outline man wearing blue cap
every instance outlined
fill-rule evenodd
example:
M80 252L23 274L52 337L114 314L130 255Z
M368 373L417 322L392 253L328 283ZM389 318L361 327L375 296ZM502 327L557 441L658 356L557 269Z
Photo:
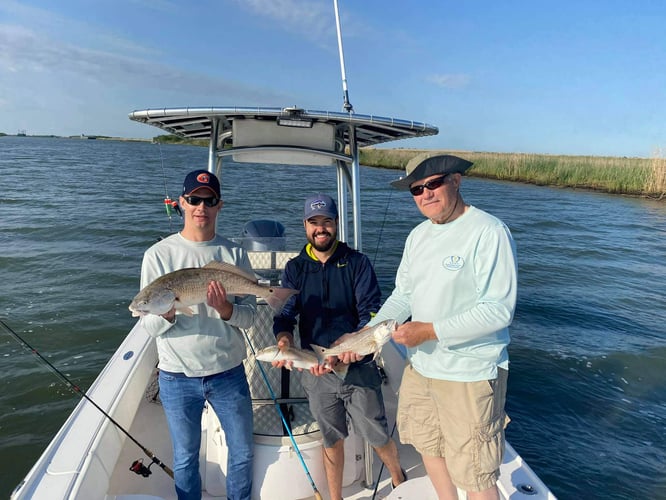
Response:
M326 194L317 194L306 198L303 217L307 243L298 256L288 262L282 275L282 286L297 289L300 293L290 298L280 315L275 316L273 328L279 348L294 346L293 330L298 316L301 347L309 349L311 344L330 348L343 334L360 330L379 309L381 294L373 268L368 257L337 240L338 214L335 202ZM344 459L344 439L348 436L347 415L351 419L355 431L370 443L389 470L394 486L404 481L405 477L400 465L397 448L389 434L381 390L381 377L376 363L368 356L350 364L344 380L321 365L310 369L313 376L303 377L302 383L307 395L311 412L318 422L324 441L324 463L331 500L341 500ZM274 366L284 366L286 362L274 362Z
M504 408L509 364L507 349L510 340L508 327L512 321L517 298L517 270L515 245L509 230L501 220L465 202L460 192L461 177L473 163L453 155L423 154L408 162L406 176L391 183L396 188L410 192L416 205L426 219L412 230L407 239L396 277L394 290L369 325L391 318L402 322L412 317L394 332L393 340L407 347L409 362L404 371L400 389L398 413L398 426L401 442L412 444L421 454L426 469L440 500L458 500L457 489L465 490L469 500L498 500L500 495L496 485L504 450L504 427L508 420Z
M256 298L252 295L234 297L228 294L220 282L213 281L208 284L207 303L195 306L194 315L176 313L175 308L161 316L147 315L141 318L142 325L150 335L157 339L160 398L165 412L173 447L175 488L179 500L198 500L202 498L199 457L201 443L201 416L206 401L211 406L221 423L229 452L227 464L226 499L250 500L252 487L253 433L253 415L249 389L243 365L246 349L241 330L252 326L256 316ZM252 272L247 253L242 248L216 233L216 220L222 206L219 181L214 174L205 170L195 170L186 176L179 202L183 212L184 225L182 230L154 244L144 254L141 275L141 289L162 275L184 268L202 267L212 261L227 262Z

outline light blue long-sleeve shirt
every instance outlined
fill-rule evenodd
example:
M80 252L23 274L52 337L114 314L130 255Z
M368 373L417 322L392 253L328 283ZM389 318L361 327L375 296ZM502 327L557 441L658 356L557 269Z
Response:
M517 266L515 244L508 228L497 218L471 205L462 216L447 224L436 224L426 220L414 228L407 238L395 282L395 289L370 324L393 318L402 323L411 316L413 321L433 323L437 339L408 349L408 357L414 368L422 375L430 378L458 381L473 381L494 379L497 375L497 366L508 369L508 356L507 349L510 339L508 327L513 319L517 295Z
M150 335L156 338L159 361L159 368L170 372L181 373L191 377L212 375L232 368L240 364L246 356L245 338L241 330L252 326L256 316L256 298L252 295L240 297L228 296L228 300L233 303L233 311L229 320L222 320L218 312L206 304L199 304L192 307L194 313L192 317L177 312L175 324L157 315L147 315L141 318L142 324ZM213 240L202 242L187 241L178 232L151 246L144 254L141 273L141 289L162 275L176 270L192 267L202 267L213 260L231 263L252 273L250 262L246 252L236 244L218 235Z

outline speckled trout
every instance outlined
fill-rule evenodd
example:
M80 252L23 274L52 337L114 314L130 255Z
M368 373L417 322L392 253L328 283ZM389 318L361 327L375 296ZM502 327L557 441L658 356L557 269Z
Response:
M347 338L341 343L329 348L325 348L314 344L310 344L313 350L319 359L324 359L330 356L335 356L347 352L353 352L360 355L366 355L373 354L373 359L377 358L384 344L388 342L397 327L397 321L392 319L381 322L372 327L363 329L353 334Z
M213 261L201 268L185 268L161 276L145 287L136 295L129 306L132 316L143 316L147 314L161 315L166 313L174 307L181 313L191 316L193 312L190 306L206 302L208 285L212 281L219 281L229 295L254 295L264 299L277 312L281 311L287 299L299 291L286 288L262 286L254 275L231 264Z

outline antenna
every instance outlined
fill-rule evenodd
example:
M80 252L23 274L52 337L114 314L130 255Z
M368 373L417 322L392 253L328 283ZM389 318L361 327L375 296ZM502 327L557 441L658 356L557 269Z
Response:
M337 0L334 0L334 6L336 21L337 34L339 53L341 70L343 93L343 97L344 101L343 106L344 110L350 113L353 113L353 107L349 100L346 76L345 67L344 56L341 32L338 4Z

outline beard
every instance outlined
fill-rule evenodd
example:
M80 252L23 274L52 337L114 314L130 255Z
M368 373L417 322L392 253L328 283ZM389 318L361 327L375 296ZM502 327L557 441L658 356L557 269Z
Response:
M308 237L309 242L317 251L322 252L326 252L332 248L335 243L336 239L336 235L329 233L331 232L319 232L314 235ZM328 241L323 242L319 242L314 238L320 235L324 235L329 237Z

